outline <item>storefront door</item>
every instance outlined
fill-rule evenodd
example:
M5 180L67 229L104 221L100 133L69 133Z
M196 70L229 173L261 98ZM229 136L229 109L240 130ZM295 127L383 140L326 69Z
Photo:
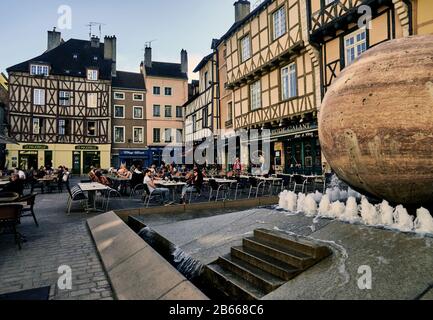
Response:
M74 151L73 154L72 164L73 164L72 170L72 174L79 175L81 170L81 152L79 151Z
M53 152L51 151L45 151L45 157L44 164L45 168L49 169L50 167L52 170L53 164Z
M38 169L38 151L20 151L19 154L19 165L20 169L24 170L28 170L32 168L34 169Z
M301 140L297 140L287 141L285 144L286 148L285 149L286 155L285 171L288 173L307 174L305 175L316 174L321 174L321 155L320 146L317 138L308 138Z
M83 154L83 174L85 174L89 172L91 167L100 168L100 153L99 151L95 152L84 151Z

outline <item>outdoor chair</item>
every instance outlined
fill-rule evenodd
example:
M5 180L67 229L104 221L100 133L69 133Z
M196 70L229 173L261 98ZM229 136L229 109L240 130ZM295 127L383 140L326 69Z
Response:
M122 197L120 193L120 192L115 189L111 188L108 189L103 191L102 193L103 199L102 204L102 208L105 208L106 213L107 212L109 207L110 201L113 198L119 198L120 201Z
M278 176L283 179L281 188L281 192L285 190L292 190L293 188L292 179L293 181L293 176L281 175L282 176Z
M234 196L234 200L237 200L239 192L241 195L242 193L242 191L246 189L248 184L248 179L241 178L237 177L237 179L236 177L237 183L232 183L230 186L230 191L234 191L235 195ZM231 194L228 196L231 197Z
M17 225L20 224L20 220L21 214L23 207L21 204L14 204L8 203L10 204L0 204L0 230L3 230L4 233L9 233L14 235L15 241L18 245L18 246L21 251L21 243L24 238L17 230Z
M69 195L67 205L67 214L70 215L71 208L74 201L80 202L80 204L86 212L87 210L88 212L88 199L82 190L77 186L76 186L71 189L68 184L67 187Z
M144 193L143 201L146 205L146 208L148 208L151 200L159 197L161 200L162 195L159 193L150 192L149 188L148 188L147 184L145 184L143 185Z
M314 179L314 189L324 194L325 192L326 194L326 180L324 176L319 176Z
M45 188L45 183L41 181L37 181L39 180L33 178L33 179L29 181L29 183L31 187L30 193L33 194L35 190L39 188L42 194L44 194Z
M294 175L293 180L294 178L294 186L293 190L295 193L300 192L304 193L305 189L305 184L306 186L307 179L300 175Z
M200 191L203 189L196 187L191 190L187 191L187 194L189 194L189 198L188 196L189 202L187 203L191 203L193 194L196 194L195 199L197 199L201 196L202 192Z
M262 188L262 195L264 195L265 183L265 181L258 182L257 178L251 177L250 176L249 181L250 187L249 194L248 198L251 198L251 195L254 189L256 193L255 196L255 198L257 198L259 193L260 188Z
M275 193L273 192L279 193L283 188L284 187L283 180L279 180L281 181L271 181L270 184L270 194L272 195Z
M21 204L26 203L26 206L23 206L21 217L32 217L37 227L39 227L39 225L36 216L34 212L34 207L37 194L33 193L34 194L27 195L20 198L16 200L16 202Z
M135 185L132 189L131 187L130 197L131 199L137 196L140 196L142 199L145 188L144 184L140 183L142 184Z
M219 194L222 193L224 194L224 198L223 199L225 200L227 195L228 187L226 184L221 184L219 185L214 179L210 179L209 182L209 203L211 200L214 192L216 192L215 202L217 202L219 198Z

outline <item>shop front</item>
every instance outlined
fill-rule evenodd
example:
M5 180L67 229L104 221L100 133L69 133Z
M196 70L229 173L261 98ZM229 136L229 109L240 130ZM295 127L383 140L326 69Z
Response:
M271 132L271 160L275 170L278 173L300 174L309 175L315 174L320 175L322 173L321 150L318 135L318 127L316 122L311 123L307 123L290 126L283 128L273 129Z
M117 161L113 161L113 166L117 167L118 168L123 164L125 164L127 168L129 168L134 165L135 167L139 165L143 167L144 165L148 163L149 156L149 152L148 148L146 148L142 150L120 150L117 159Z
M73 174L79 175L83 174L87 174L92 166L99 168L108 169L110 162L110 145L80 145L58 144L21 144L19 145L7 144L7 161L8 169L18 167L24 170L36 169L42 166L49 168L56 168L61 165L69 168Z

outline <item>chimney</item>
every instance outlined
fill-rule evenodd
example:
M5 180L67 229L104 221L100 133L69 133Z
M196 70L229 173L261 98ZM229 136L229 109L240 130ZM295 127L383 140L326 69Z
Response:
M92 36L90 42L91 40L91 47L95 48L99 48L100 44L100 40L99 37L95 36Z
M116 75L117 70L116 66L117 50L117 41L116 36L105 36L104 41L104 59L107 60L112 60L112 76L115 77Z
M182 49L181 52L181 72L184 73L188 74L188 55L186 50Z
M146 46L145 51L145 58L144 63L146 67L151 68L152 66L152 48L150 46Z
M56 31L56 29L54 26L53 31L48 31L48 32L47 51L49 51L57 47L61 44L61 33Z
M245 0L239 0L234 3L235 11L235 22L238 22L244 19L250 12L250 10L251 6L249 1Z

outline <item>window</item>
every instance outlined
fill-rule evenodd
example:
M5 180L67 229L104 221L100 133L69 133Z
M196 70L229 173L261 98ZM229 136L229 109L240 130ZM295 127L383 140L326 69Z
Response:
M154 87L153 88L153 94L156 95L160 95L160 90L161 88L156 86Z
M179 118L183 118L183 107L181 106L176 106L176 117Z
M119 100L124 100L125 98L125 94L121 92L115 92L114 95L114 99Z
M352 64L361 54L367 50L367 44L366 29L360 29L349 35L345 37L345 55L346 66Z
M94 121L88 121L87 124L87 136L96 136L96 122Z
M31 65L30 70L30 74L33 75L41 75L48 76L49 74L49 67L46 65Z
M88 101L87 102L87 106L90 108L97 108L97 97L98 99L97 93L88 93L87 96Z
M192 120L193 132L196 132L197 130L197 115L195 114L193 115L192 116Z
M143 131L144 131L143 127L133 127L133 142L136 143L143 143Z
M165 141L166 143L170 143L172 142L171 129L172 128L169 128L165 129Z
M227 116L227 120L230 121L233 119L233 106L232 102L229 102L228 105Z
M34 105L45 105L45 90L43 89L34 89L33 96Z
M160 109L160 105L154 105L153 108L153 116L155 117L159 117L161 116Z
M281 73L282 95L282 100L286 100L297 96L297 76L296 65L297 64L293 63L281 69Z
M168 87L166 87L165 90L165 96L171 96L172 94L172 88Z
M133 94L133 100L136 101L143 101L144 99L144 95L142 94Z
M181 143L183 142L183 129L177 129L176 132L176 142Z
M204 86L203 84L204 89L207 89L209 85L208 76L208 72L206 71L204 75Z
M134 107L133 108L133 118L136 119L143 119L143 107L138 106L138 107L136 106Z
M202 128L208 128L208 116L209 118L208 111L208 107L205 107L202 111Z
M125 118L125 107L121 105L115 105L114 108L114 118Z
M98 79L98 70L94 69L88 69L87 72L87 79L93 81L99 80Z
M257 81L250 85L250 90L251 110L255 110L261 108L262 104L261 97L261 84L259 79L258 81Z
M71 96L70 92L66 91L60 91L59 94L59 105L62 106L70 106L71 104Z
M114 129L114 142L117 143L124 143L125 141L125 127L119 126L115 126Z
M285 6L283 6L274 13L273 14L273 40L277 39L286 33L286 13Z
M247 60L251 57L251 44L249 35L243 37L240 42L241 44L241 62L245 62Z
M69 131L69 120L61 119L58 122L58 134L62 136L70 134Z
M172 106L167 106L169 105L165 106L165 117L169 117L168 118L172 117Z
M155 143L159 143L160 141L160 129L158 128L154 128L153 131L153 140Z
M40 134L41 132L41 121L42 123L41 119L37 118L33 118L33 131L32 129L34 135Z

